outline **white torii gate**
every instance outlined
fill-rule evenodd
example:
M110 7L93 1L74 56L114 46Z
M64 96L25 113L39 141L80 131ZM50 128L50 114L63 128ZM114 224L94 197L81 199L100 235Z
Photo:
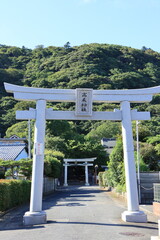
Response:
M92 162L97 158L85 158L83 159L64 159L64 165L63 163L64 169L64 186L68 186L67 177L68 179L68 168L69 166L73 166L77 165L80 166L84 166L85 168L85 185L88 186L89 186L88 172L88 168L89 166L93 166L93 163L90 162Z
M26 212L24 216L24 225L32 224L45 223L46 221L46 213L42 209L42 196L43 176L44 154L45 123L45 120L52 120L50 119L59 120L105 120L122 121L122 129L123 143L127 193L128 211L124 211L122 214L122 220L129 222L147 222L147 216L141 211L139 211L138 194L137 190L136 171L134 159L134 153L132 129L132 120L150 120L150 112L139 112L130 109L130 103L139 103L151 101L154 94L160 93L160 86L151 88L124 90L103 90L81 89L72 90L70 89L54 89L36 88L19 86L6 83L4 83L6 91L14 94L14 98L18 100L29 101L36 101L36 110L32 109L28 111L16 111L16 118L23 120L34 119L36 120L35 125L34 152L33 160L32 181L30 207L29 212ZM120 103L121 109L113 112L92 112L92 102L101 102ZM52 109L46 109L46 101L59 102L76 102L76 111L55 111Z

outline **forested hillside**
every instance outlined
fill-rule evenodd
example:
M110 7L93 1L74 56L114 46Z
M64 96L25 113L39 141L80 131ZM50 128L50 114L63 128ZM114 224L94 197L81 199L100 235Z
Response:
M0 45L0 132L2 137L6 135L16 134L21 137L27 136L27 123L15 121L15 111L31 107L35 107L35 103L29 102L16 102L13 97L5 92L3 84L5 82L20 85L36 87L55 88L75 88L112 89L126 89L150 87L160 85L160 54L150 49L144 47L140 50L117 45L101 44L89 44L73 47L68 43L61 47L54 47L52 46L45 48L41 45L32 50L24 47L20 48ZM106 122L76 121L77 122L57 121L47 121L46 148L63 151L66 157L74 157L85 154L85 157L96 155L100 148L100 139L103 137L114 137L121 134L120 123ZM156 96L151 103L132 105L139 110L151 111L152 115L152 120L148 121L142 121L139 127L140 137L142 144L142 149L144 156L144 160L150 166L152 160L148 156L154 157L156 160L155 168L159 170L160 146L160 96ZM57 109L72 109L75 107L70 103L48 103L48 106ZM113 104L96 104L93 108L100 111L107 110L112 110L120 106ZM151 155L147 154L145 150L150 151ZM135 133L135 123L133 123L133 129Z

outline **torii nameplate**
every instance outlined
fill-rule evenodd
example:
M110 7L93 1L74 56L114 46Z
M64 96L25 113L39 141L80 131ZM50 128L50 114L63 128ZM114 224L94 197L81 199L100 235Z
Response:
M92 99L93 89L78 89L77 87L76 92L76 106L75 115L78 116L92 116Z

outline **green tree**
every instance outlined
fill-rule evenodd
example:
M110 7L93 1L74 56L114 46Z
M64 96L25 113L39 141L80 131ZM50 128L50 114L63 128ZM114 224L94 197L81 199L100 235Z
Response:
M70 42L67 42L64 46L65 49L69 49L71 47Z
M18 123L12 125L12 126L7 129L6 133L6 137L9 137L13 135L16 135L21 138L24 138L28 136L28 124L27 126L28 122L27 121L23 121Z
M113 150L111 154L110 155L108 166L107 177L107 181L109 185L110 186L116 188L121 191L125 191L125 172L124 168L123 153L123 146L122 141L120 138L116 143L116 145Z
M159 171L159 156L155 148L152 144L147 143L143 143L140 148L140 153L144 162L148 167L151 171Z
M62 165L60 161L59 160L55 158L50 156L51 155L47 155L45 156L44 167L44 175L49 177L58 178L60 177L62 169Z
M128 89L143 88L143 87L145 84L146 83L143 75L137 72L125 72L116 74L110 76L110 80L112 83L112 87L113 85L115 89L121 89L123 88Z
M104 122L95 129L93 129L87 134L86 139L95 139L95 140L100 142L102 138L114 138L118 136L121 132L120 123L116 122L106 121Z

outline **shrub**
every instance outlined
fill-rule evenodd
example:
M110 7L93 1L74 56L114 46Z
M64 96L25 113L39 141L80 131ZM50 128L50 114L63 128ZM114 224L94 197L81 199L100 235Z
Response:
M30 181L22 180L0 180L0 211L4 211L8 209L19 205L28 201L30 196L30 191L31 183Z
M98 176L99 182L99 186L104 187L108 186L107 173L107 171L103 171L105 172L99 172Z
M60 177L61 172L62 168L62 161L64 157L63 153L56 151L47 151L46 155L45 153L44 166L44 175L48 177L51 177L56 178ZM27 179L29 179L31 178L32 170L32 165L33 163L31 159L22 159L18 161L4 161L0 160L0 167L5 167L7 170L7 168L9 169L5 172L5 176L9 176L13 178L15 178L14 173L15 171L20 174L24 175Z
M121 185L122 184L117 184L116 189L115 187L116 192L122 194L120 193L125 193L126 191L126 185L125 184Z
M56 158L49 156L51 155L47 155L45 156L44 167L44 175L48 177L59 178L61 174L62 166L61 162Z
M0 179L5 179L5 171L0 171Z
M28 179L32 178L31 177L32 171L32 167L33 161L30 159L25 160L27 159L21 159L20 161L16 161L20 163L19 168L19 173L23 175Z
M45 150L45 156L49 156L48 155L52 157L56 158L61 161L63 161L64 157L64 154L62 152L58 151L49 150Z
M108 164L108 166L107 177L109 186L114 187L114 188L119 184L123 186L125 183L125 172L124 168L123 153L123 145L121 139L119 139L118 141L117 139L116 145L113 150L111 154L110 155L110 160Z
M15 178L15 177L14 173L16 172L21 174L25 176L26 177L28 178L26 179L30 179L30 178L32 171L32 160L30 159L22 159L18 161L10 160L0 160L0 167L3 167L5 170L4 174L5 176L9 176L13 178Z

